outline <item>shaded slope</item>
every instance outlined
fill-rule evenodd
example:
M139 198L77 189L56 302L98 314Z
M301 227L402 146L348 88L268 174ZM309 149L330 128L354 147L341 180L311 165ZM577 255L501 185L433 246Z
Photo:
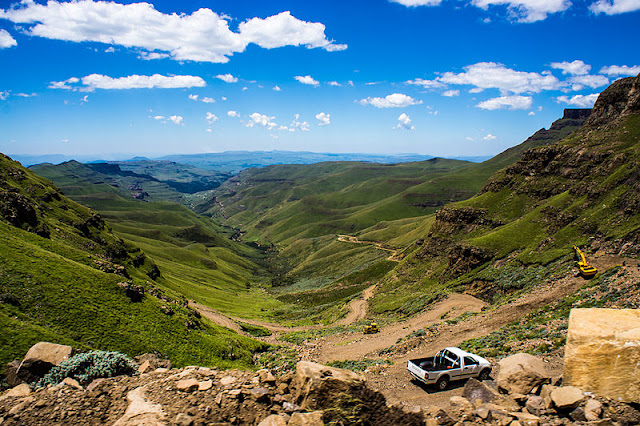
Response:
M239 336L227 330L202 322L195 313L185 307L180 294L160 289L156 281L161 279L157 267L140 249L115 236L95 212L68 199L48 181L33 174L5 156L0 155L0 251L0 364L21 357L31 345L43 339L70 344L78 348L93 348L123 351L131 355L155 351L166 354L178 365L197 363L226 366L251 364L252 352L261 348L261 344Z

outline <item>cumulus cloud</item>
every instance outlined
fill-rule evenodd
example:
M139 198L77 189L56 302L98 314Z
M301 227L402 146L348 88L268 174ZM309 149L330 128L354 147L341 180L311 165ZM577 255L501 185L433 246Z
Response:
M247 127L252 128L256 126L261 126L265 127L270 130L278 127L276 123L272 120L275 120L275 117L272 117L255 112L249 116L251 120L244 124Z
M306 22L296 18L288 11L265 18L253 18L239 24L237 33L229 28L230 17L216 13L207 8L202 8L189 15L176 13L166 14L157 11L152 4L145 2L128 4L90 0L67 2L51 0L44 5L27 0L5 10L0 9L0 18L22 25L25 32L30 35L52 39L76 42L97 42L144 50L147 59L170 56L173 60L221 63L226 63L233 54L242 52L252 43L267 49L289 46L303 46L309 49L320 48L329 51L339 51L348 48L343 44L336 44L325 36L325 27L322 23Z
M234 111L228 111L227 114L229 117L236 118L240 117L240 114L238 112Z
M497 138L497 137L491 134L487 134L487 135L483 137L483 140L489 141L496 140Z
M320 83L309 75L305 76L295 76L294 79L303 84L310 85L317 87Z
M300 121L300 114L295 114L292 122L289 126L289 131L294 131L298 130L303 131L310 131L310 126L308 122L304 121Z
M390 2L395 3L401 4L408 7L427 6L435 6L440 5L440 4L442 0L389 0Z
M612 77L623 76L637 76L640 72L640 65L632 66L631 67L624 65L620 66L616 65L606 66L600 69L600 73L608 75Z
M640 1L636 0L599 0L591 5L589 8L595 14L606 13L604 14L611 15L620 14L640 10Z
M277 85L276 84L273 88L274 91L280 92L282 89Z
M579 76L574 76L567 81L571 84L572 90L576 91L581 90L585 87L596 88L610 84L609 83L609 79L602 75L583 75Z
M546 19L549 14L561 12L569 8L573 4L568 0L472 0L473 5L487 11L490 6L506 6L509 14L509 18L515 21L523 23L531 23Z
M531 97L518 95L511 96L505 96L493 98L479 103L476 107L487 110L507 109L514 110L521 110L528 109L531 107L533 100Z
M420 78L418 78L414 80L410 80L406 82L407 84L420 86L426 89L430 89L441 88L445 86L442 82L437 80L438 79L432 80L427 80Z
M459 90L447 90L449 91L445 91L442 95L446 97L452 97L459 96L460 92Z
M330 115L323 112L319 113L314 117L318 120L318 125L320 126L329 125L331 124Z
M383 98L379 97L370 97L357 101L363 106L369 105L373 106L377 108L392 108L405 107L413 105L422 104L422 101L417 100L405 94L398 93L394 93Z
M9 91L0 91L0 100L4 101L5 100L9 97L10 93Z
M178 115L173 115L169 117L169 119L170 121L177 125L183 125L183 117Z
M339 82L335 81L332 81L328 82L328 85L336 87L340 87L342 86Z
M205 117L206 121L210 124L212 124L218 121L219 119L216 115L210 112L207 112Z
M476 90L472 93L477 93L483 90L495 88L500 90L502 94L513 93L517 94L524 93L537 93L543 90L552 90L560 88L562 84L557 78L549 73L522 72L505 67L503 64L491 62L482 62L464 67L465 72L459 73L447 72L437 79L441 82L456 85L474 85Z
M222 75L217 75L216 78L228 83L236 83L238 80L238 78L230 74L220 74Z
M208 97L204 97L200 98L199 95L195 94L190 94L189 93L188 98L195 101L200 101L204 103L215 103L215 99Z
M585 75L589 73L591 66L587 64L580 60L575 60L571 62L566 61L560 62L554 62L550 64L552 68L562 70L562 74L579 75Z
M564 103L572 106L576 106L582 108L592 108L599 95L600 94L596 94L584 95L576 95L572 97L564 96L560 96L555 99L559 103Z
M201 77L185 75L173 76L164 76L157 74L149 76L137 75L133 75L125 77L115 78L99 74L91 74L80 79L73 77L61 82L51 82L48 88L61 89L70 89L88 91L92 91L96 89L121 90L125 89L148 88L179 88L202 87L207 85ZM70 84L76 84L81 82L83 86L70 86Z
M411 125L412 121L408 115L404 113L402 113L398 118L398 122L396 126L392 128L394 129L415 130L415 126Z
M17 45L17 42L6 30L0 29L0 49L2 49L12 47Z

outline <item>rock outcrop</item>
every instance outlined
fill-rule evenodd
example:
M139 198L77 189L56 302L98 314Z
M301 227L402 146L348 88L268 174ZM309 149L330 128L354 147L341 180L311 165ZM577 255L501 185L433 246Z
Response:
M586 123L587 126L595 126L607 124L618 120L630 114L636 114L640 113L640 74L639 76L624 78L616 81L601 93L595 103L590 116Z
M72 347L65 345L56 344L47 342L39 342L31 347L25 356L22 361L13 361L7 365L5 372L9 385L14 386L24 382L29 383L34 382L43 377L53 367L60 364L70 358L73 351Z
M640 311L635 309L573 309L570 314L566 348L565 352L564 379L565 383L608 397L628 402L640 402L640 372L637 367L640 363Z

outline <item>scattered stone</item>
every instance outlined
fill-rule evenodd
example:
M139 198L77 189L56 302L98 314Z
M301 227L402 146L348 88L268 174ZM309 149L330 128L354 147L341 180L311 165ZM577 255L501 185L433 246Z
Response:
M521 412L510 412L509 415L515 417L519 423L523 426L539 426L541 418L532 414Z
M510 393L528 394L537 386L550 382L551 377L546 372L542 360L529 354L524 353L520 353L505 358L499 362L500 368L497 380L498 387Z
M571 309L564 364L564 379L566 383L614 400L637 403L640 399L640 371L637 367L640 356L640 310L636 309Z
M560 387L552 390L550 396L552 400L554 405L560 410L570 410L576 408L580 402L584 399L584 395L582 390L576 387L570 386Z
M154 370L154 368L149 361L145 361L139 366L138 371L141 374L143 374Z
M273 375L269 370L266 369L262 369L258 371L257 372L261 383L264 383L270 385L274 385L276 381L275 377Z
M179 426L192 426L194 421L193 417L187 414L183 413L179 413L176 417L174 421L175 424Z
M129 404L123 416L115 422L113 426L163 426L166 424L164 420L166 417L161 405L146 401L146 388L140 387L128 392L127 397Z
M290 413L301 410L301 409L298 405L288 402L284 402L282 405L285 412Z
M534 415L538 416L543 415L546 411L547 407L545 401L543 397L536 395L529 395L526 401L525 406L528 412Z
M150 364L151 369L156 369L163 368L168 370L171 369L172 365L169 359L162 357L155 353L146 353L135 357L134 360L141 366L147 362Z
M221 385L225 386L230 385L236 382L236 378L232 376L224 376L220 381Z
M256 402L263 403L267 402L270 400L269 396L269 392L267 389L263 388L251 388L250 392L252 396L256 401Z
M206 380L208 381L203 381L198 383L198 390L201 391L205 391L211 389L213 386L213 381L211 380Z
M7 382L10 387L14 387L24 382L18 376L18 370L20 366L21 360L14 360L7 364L4 372Z
M474 412L475 415L480 418L484 420L489 420L490 414L490 410L485 406L479 406Z
M482 403L487 403L491 402L496 399L499 395L497 391L488 386L485 382L481 382L474 378L470 378L465 385L463 392L463 396L468 400L473 403L479 401Z
M318 407L318 402L326 399L328 395L334 395L343 392L349 392L352 387L358 387L363 385L364 381L363 377L358 374L348 370L329 367L321 364L305 361L301 361L297 363L295 380L297 392L294 398L303 409L314 409Z
M324 426L323 418L323 414L320 410L308 413L294 413L286 426Z
M12 407L8 412L9 416L17 416L36 399L31 396L28 396L22 399L21 399L19 403Z
M24 397L30 394L31 390L30 386L24 383L22 383L5 392L0 398L1 399L5 399L11 397Z
M78 381L72 378L68 377L67 377L63 379L62 383L63 383L68 386L72 387L76 389L82 390L83 388Z
M450 398L450 403L452 407L455 407L461 410L466 411L471 411L474 409L474 405L466 398L459 396L454 396Z
M578 407L570 413L569 416L573 421L578 422L583 422L587 421L584 411L583 407Z
M176 383L176 389L180 391L187 392L192 392L199 389L199 382L198 380L191 378L193 379L187 379L181 380Z
M270 415L259 423L258 426L287 426L287 420L285 417L278 415Z
M585 417L587 421L595 421L599 420L603 412L602 403L594 399L589 399L585 405L584 410Z

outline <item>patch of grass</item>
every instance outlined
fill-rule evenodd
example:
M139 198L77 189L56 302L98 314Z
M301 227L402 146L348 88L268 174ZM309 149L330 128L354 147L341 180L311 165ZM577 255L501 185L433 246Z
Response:
M364 358L360 360L354 360L332 361L327 364L328 366L338 368L345 369L353 371L363 371L370 367L375 366L381 365L388 366L393 365L393 362L389 360L373 359Z
M237 321L237 323L243 331L248 333L255 337L264 337L272 335L271 331L265 327L260 326L247 323L243 322Z

